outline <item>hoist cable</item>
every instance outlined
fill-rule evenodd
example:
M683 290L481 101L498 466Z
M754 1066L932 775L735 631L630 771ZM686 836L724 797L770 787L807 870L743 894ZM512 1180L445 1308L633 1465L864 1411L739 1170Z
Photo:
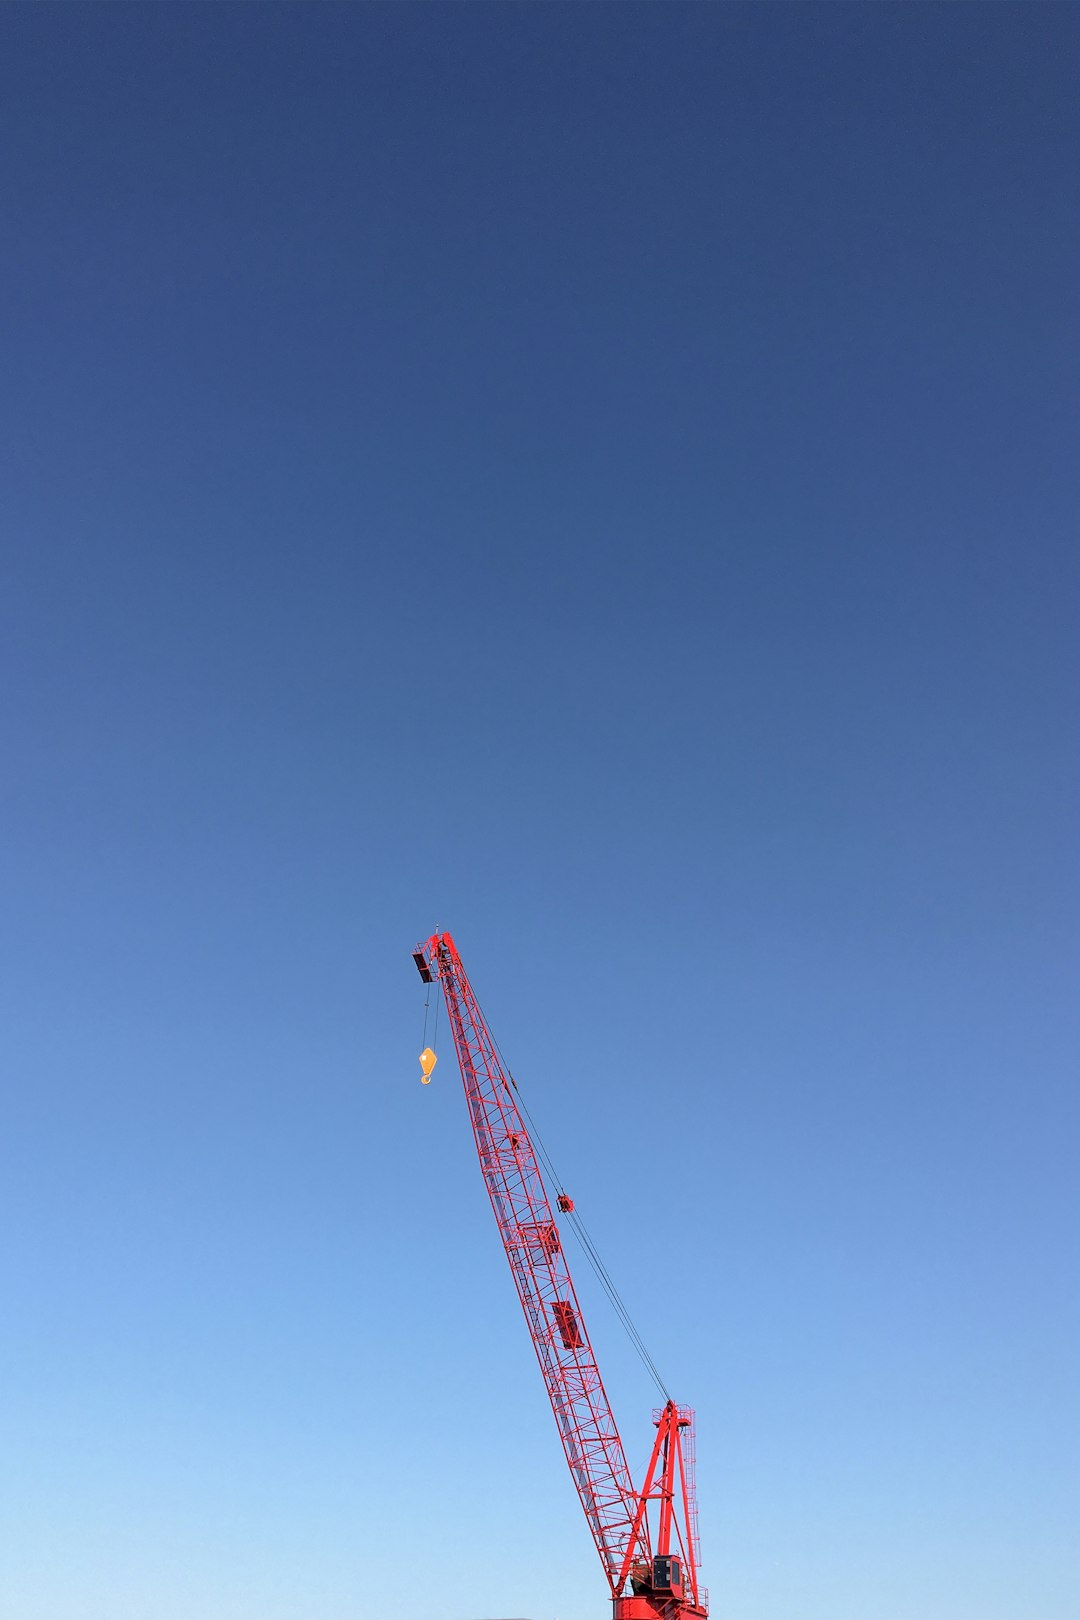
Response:
M670 1402L671 1396L657 1367L651 1356L631 1315L581 1218L573 1211L564 1211L593 1271L632 1344L664 1399ZM507 1064L497 1040L484 1018L484 1023L530 1128L530 1139L535 1145L553 1186L561 1190L564 1185L540 1135L517 1082ZM483 1019L483 1013L477 1001L477 1007Z
M670 1393L633 1320L591 1236L580 1217L575 1211L568 1214L568 1218L595 1272L602 1284L627 1333L660 1392L666 1401L671 1399Z
M580 1215L575 1211L565 1211L567 1219L595 1275L636 1351L657 1387L666 1400L671 1398L663 1379L633 1319ZM541 1157L554 1186L561 1188L565 1184L558 1175L518 1086L511 1076L523 1112L530 1125L530 1139L536 1143Z

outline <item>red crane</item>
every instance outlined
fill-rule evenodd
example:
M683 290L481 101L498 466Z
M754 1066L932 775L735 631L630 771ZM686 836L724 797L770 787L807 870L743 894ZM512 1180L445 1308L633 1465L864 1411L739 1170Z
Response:
M621 1439L586 1330L556 1222L514 1080L505 1067L468 980L451 935L437 932L414 951L414 960L425 983L438 982L443 990L481 1169L575 1485L609 1583L615 1620L706 1620L708 1593L699 1585L692 1412L668 1398L653 1414L656 1434L641 1490L633 1485ZM560 1191L555 1201L559 1211L573 1220L573 1201Z

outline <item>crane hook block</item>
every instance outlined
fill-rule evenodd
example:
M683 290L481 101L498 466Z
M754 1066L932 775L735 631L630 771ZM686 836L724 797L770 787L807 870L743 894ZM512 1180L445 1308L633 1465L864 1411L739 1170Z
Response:
M560 1212L565 1213L573 1212L575 1206L574 1200L563 1192L558 1194L557 1199L557 1206Z
M437 1062L437 1057L435 1053L430 1047L426 1047L420 1055L419 1059L421 1070L421 1083L426 1085L430 1083L433 1070Z

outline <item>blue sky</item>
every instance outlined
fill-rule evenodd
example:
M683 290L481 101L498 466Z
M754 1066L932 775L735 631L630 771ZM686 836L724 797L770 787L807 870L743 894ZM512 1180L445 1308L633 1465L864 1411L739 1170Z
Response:
M1072 7L395 7L11 7L0 17L3 798L0 1159L0 1620L368 1620L387 1589L399 1620L591 1620L606 1613L603 1581L565 1469L476 1168L448 1045L430 1088L418 1085L422 993L408 953L436 925L450 928L560 1168L675 1395L697 1406L705 1578L726 1620L1076 1620L1079 1609L1076 1367L1077 559L1078 12ZM634 1468L648 1454L651 1386L585 1273L578 1283Z

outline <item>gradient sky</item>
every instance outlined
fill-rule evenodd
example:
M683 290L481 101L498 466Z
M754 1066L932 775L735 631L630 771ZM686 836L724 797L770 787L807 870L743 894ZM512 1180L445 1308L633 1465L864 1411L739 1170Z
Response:
M717 1620L1077 1620L1080 1610L1076 1264L1080 221L1080 11L1074 6L9 6L0 13L2 905L0 1181L0 1620L601 1620L609 1611L481 1186L449 1045L430 1088L417 1084L423 995L408 952L437 925L450 929L556 1161L675 1395L698 1408L703 1561ZM582 1301L636 1471L650 1445L651 1386L579 1261Z

